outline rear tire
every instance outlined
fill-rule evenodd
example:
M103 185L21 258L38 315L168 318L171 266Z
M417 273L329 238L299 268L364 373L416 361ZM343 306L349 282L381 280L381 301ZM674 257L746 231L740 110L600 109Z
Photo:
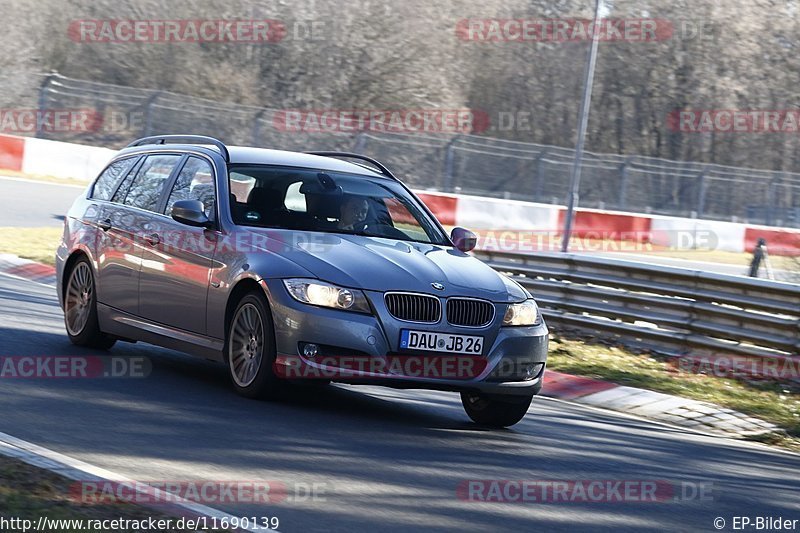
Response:
M527 412L534 395L515 396L467 392L461 392L462 404L467 414L475 423L485 426L496 428L502 428L511 426L521 421Z
M107 335L100 330L98 318L96 294L93 270L87 258L83 257L76 262L68 273L66 290L64 297L64 309L65 325L69 339L74 345L104 350L110 349L115 343L116 339Z
M229 373L234 387L240 395L255 399L274 399L280 397L285 390L286 383L275 374L274 367L276 356L273 321L266 297L256 290L242 297L234 311L228 329L226 351Z

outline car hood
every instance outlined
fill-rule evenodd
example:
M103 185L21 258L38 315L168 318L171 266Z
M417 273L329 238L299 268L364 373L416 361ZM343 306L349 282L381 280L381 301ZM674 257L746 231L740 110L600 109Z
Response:
M463 296L484 298L496 302L522 301L530 295L519 285L473 256L450 247L366 236L268 229L248 229L266 240L265 251L276 253L313 274L317 278L342 286L385 292L395 290L438 294L442 296ZM434 290L432 283L443 284L444 290Z

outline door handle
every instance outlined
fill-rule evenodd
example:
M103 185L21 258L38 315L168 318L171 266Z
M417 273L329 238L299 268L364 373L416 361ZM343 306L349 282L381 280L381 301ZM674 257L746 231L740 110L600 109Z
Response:
M152 246L157 246L160 242L160 238L158 234L153 233L153 234L146 235L144 238L145 241Z
M109 220L108 218L103 220L98 223L99 228L103 231L106 232L112 228L112 224L110 218Z

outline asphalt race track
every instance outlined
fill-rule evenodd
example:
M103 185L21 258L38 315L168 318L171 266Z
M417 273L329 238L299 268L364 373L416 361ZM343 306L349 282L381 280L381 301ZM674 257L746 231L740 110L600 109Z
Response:
M255 504L245 502L211 505L237 516L279 516L281 531L413 530L426 527L444 531L623 530L714 530L713 520L720 516L730 524L733 516L797 518L800 511L800 456L753 444L706 436L621 415L542 398L536 399L525 420L510 430L485 431L469 422L455 394L337 386L299 388L293 398L276 404L239 398L230 387L224 367L151 346L119 343L110 353L116 356L145 356L152 365L152 373L145 378L49 379L8 378L0 380L1 431L138 480L207 480L280 481L290 488L290 498L279 503ZM473 502L457 498L458 484L469 479L583 482L594 480L656 480L684 487L704 487L708 496L653 502ZM100 355L69 344L53 288L0 275L0 356ZM296 497L291 491L318 484L316 498Z
M74 185L66 185L44 182L26 181L0 176L0 227L57 227L62 225L63 217L74 200L85 189Z

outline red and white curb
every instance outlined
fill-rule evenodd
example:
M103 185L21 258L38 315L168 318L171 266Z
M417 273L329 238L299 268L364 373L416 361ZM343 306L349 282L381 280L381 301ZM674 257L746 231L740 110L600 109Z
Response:
M609 382L547 370L545 374L542 396L554 398L637 415L687 428L733 437L745 437L765 434L780 431L777 426L733 410L709 403L631 387L617 385ZM0 273L49 285L55 285L55 271L52 267L6 254L0 254Z
M642 389L617 385L613 383L546 370L542 395L586 405L632 414L686 428L731 437L750 437L781 431L775 425L730 409L723 408L714 404Z
M0 254L0 273L48 285L54 285L56 282L56 273L54 267L40 263L31 260L23 259L11 254Z
M217 523L230 523L238 518L219 510L171 494L126 477L23 440L4 433L0 433L0 454L46 470L71 480L116 483L122 483L131 487L147 501L166 502L155 504L140 504L144 507L157 511L162 514L173 514L177 517L184 517L194 519L205 517L215 519ZM256 527L254 528L240 528L232 531L277 531L267 528Z

